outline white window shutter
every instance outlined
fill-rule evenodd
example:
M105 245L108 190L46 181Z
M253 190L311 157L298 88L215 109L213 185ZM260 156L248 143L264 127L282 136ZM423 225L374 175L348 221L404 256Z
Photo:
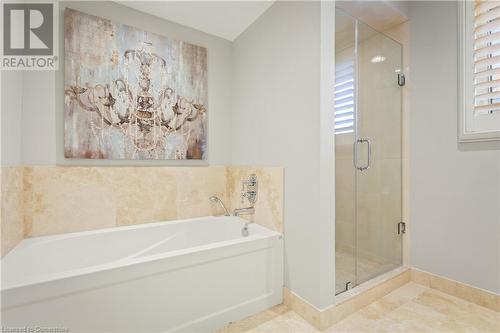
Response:
M335 134L350 133L354 132L354 122L355 94L354 61L347 61L336 66L335 77L335 99L334 103L335 113L335 124L334 128Z
M474 114L486 114L500 111L500 1L480 1L476 0L474 11Z

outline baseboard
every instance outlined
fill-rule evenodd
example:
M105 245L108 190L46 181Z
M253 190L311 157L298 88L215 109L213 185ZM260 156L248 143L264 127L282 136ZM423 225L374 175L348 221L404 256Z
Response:
M465 300L472 303L488 308L497 312L500 312L500 295L475 287L456 281L424 271L413 268L411 270L411 280L414 282Z
M312 325L317 328L321 327L320 326L320 321L321 311L313 305L292 291L285 287L284 286L283 296L284 304L289 308L297 313Z

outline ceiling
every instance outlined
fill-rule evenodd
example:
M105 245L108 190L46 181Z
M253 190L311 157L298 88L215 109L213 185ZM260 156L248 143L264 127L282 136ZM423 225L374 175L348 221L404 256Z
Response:
M121 4L152 15L186 26L232 41L236 38L273 4L274 1L115 1Z
M371 27L380 32L385 31L408 20L408 19L402 11L401 0L400 2L384 0L380 1L368 1L356 0L354 1L336 1L336 8L341 10L354 17L360 20Z
M335 47L336 51L341 51L347 48L354 46L356 39L356 18L359 19L357 41L361 42L389 29L402 23L408 20L404 13L399 8L394 6L394 1L358 1L336 1L335 26Z

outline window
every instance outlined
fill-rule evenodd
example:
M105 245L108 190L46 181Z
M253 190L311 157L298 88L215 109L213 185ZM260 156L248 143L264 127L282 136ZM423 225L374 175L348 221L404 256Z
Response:
M474 94L474 113L491 113L500 111L500 1L488 1L482 2L476 1L474 13Z
M335 98L334 102L335 116L335 124L334 128L335 134L351 133L354 132L354 107L355 100L354 96L355 92L354 71L354 62L350 60L339 64L337 64L335 72Z
M460 40L461 44L460 55L461 72L460 77L460 94L461 102L459 134L461 141L496 140L500 140L500 1L477 1L471 2L465 1L460 3Z

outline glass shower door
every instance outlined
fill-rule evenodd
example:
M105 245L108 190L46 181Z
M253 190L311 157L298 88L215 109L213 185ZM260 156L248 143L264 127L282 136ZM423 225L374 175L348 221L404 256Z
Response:
M398 233L398 224L402 218L402 91L398 83L398 76L402 68L402 46L386 36L374 30L362 22L337 9L335 24L335 179L335 196L336 214L335 225L336 295L402 264L402 237Z
M356 138L354 146L354 166L356 170L355 210L356 220L356 284L359 284L401 265L402 257L402 237L398 233L398 224L402 219L402 92L398 82L398 76L402 68L402 46L385 35L374 30L358 20L357 33L357 62L358 84L356 127Z
M357 83L356 66L356 20L352 17L339 10L336 10L335 27L336 31L335 46L335 176L335 203L336 207L335 232L335 264L336 268L335 285L335 293L338 294L355 285L356 281L356 248L355 191L356 171L353 166L353 145L355 141L354 127L356 111L356 87Z

